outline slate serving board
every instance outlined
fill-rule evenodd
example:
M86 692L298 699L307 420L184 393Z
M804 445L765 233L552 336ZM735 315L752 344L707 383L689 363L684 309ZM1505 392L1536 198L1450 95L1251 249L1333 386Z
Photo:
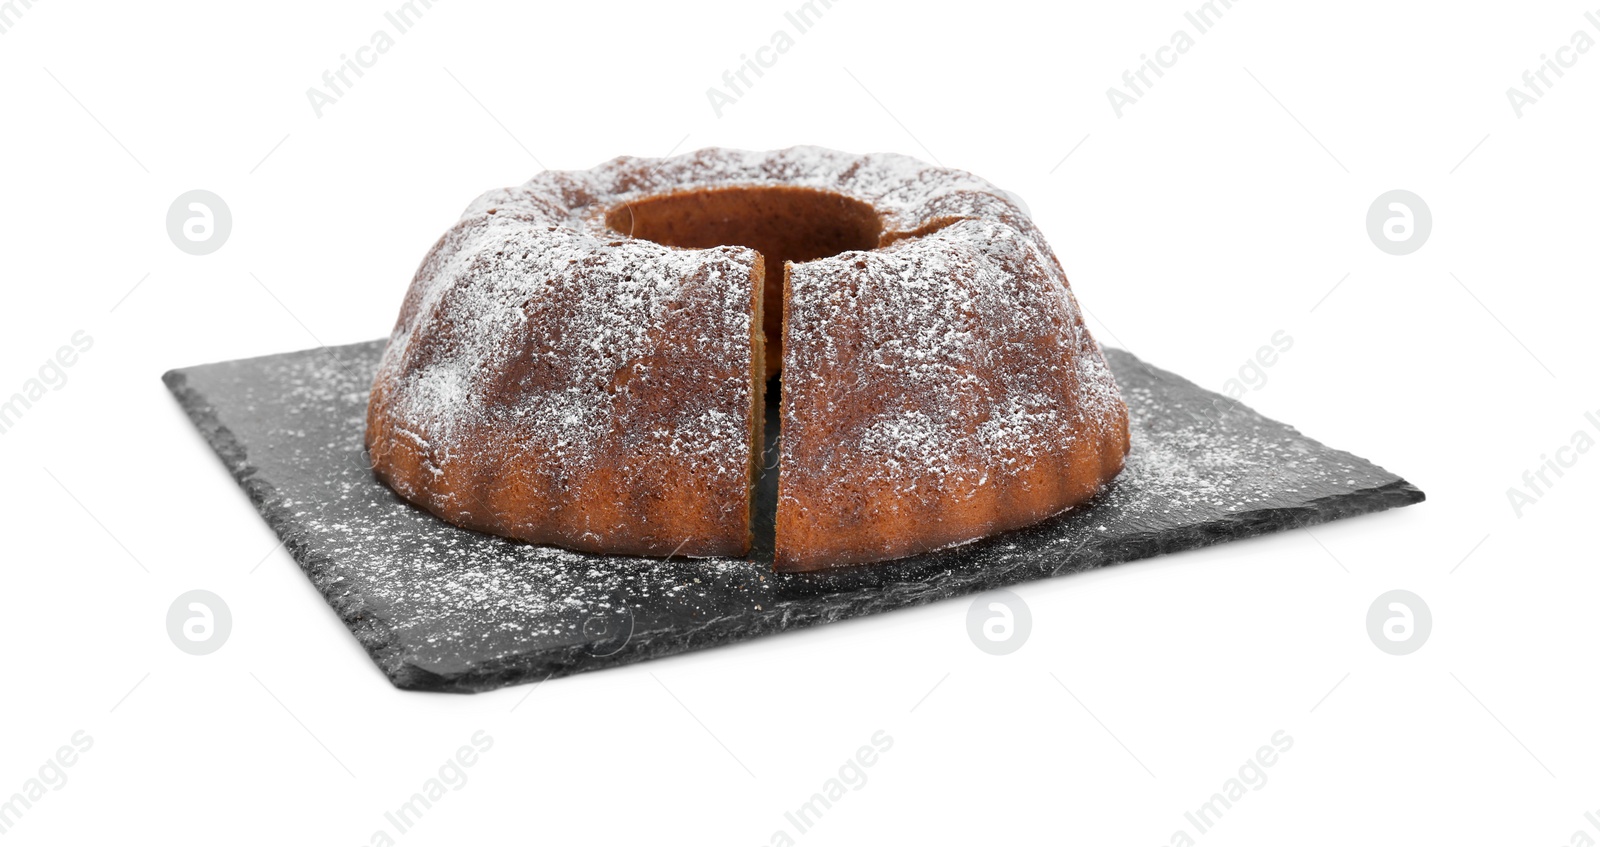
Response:
M1117 563L1421 502L1425 495L1405 480L1353 455L1332 449L1121 350L1105 350L1131 412L1133 447L1125 471L1095 501L1034 526L970 544L895 562L809 574L775 574L769 569L776 474L764 476L758 495L757 544L749 560L603 557L529 545L457 528L403 502L371 474L362 443L368 390L384 345L382 340L173 370L162 378L303 570L386 675L398 688L471 692L645 660ZM770 407L767 465L774 464L777 413Z

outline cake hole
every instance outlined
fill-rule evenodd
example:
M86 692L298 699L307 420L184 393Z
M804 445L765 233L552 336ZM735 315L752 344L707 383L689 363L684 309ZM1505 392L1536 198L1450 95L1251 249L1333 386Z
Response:
M606 216L606 225L616 232L674 247L702 249L719 246L744 246L757 250L767 259L767 267L779 272L785 262L804 262L852 250L869 250L878 247L882 229L882 220L870 204L834 192L786 186L757 186L714 189L652 196L613 208Z

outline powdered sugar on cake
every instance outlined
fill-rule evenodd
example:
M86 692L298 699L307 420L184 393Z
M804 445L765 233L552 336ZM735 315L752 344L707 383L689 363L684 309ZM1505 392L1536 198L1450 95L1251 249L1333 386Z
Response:
M710 188L777 185L835 192L871 205L883 221L882 248L841 254L793 266L796 349L785 351L785 409L819 379L836 379L867 362L848 390L905 398L903 403L848 431L849 443L798 458L785 434L783 465L806 460L805 475L824 480L838 455L871 457L865 476L900 487L973 491L1025 472L1041 452L1068 450L1081 435L1100 437L1124 424L1125 408L1098 347L1086 331L1060 266L1032 222L1002 191L979 177L892 154L856 156L812 146L769 153L711 149L659 160L622 157L588 171L542 173L521 186L490 191L474 201L420 267L374 384L374 409L383 409L391 449L414 452L422 472L390 481L407 498L423 498L448 517L493 509L457 479L464 475L490 490L585 490L581 483L623 444L630 454L677 456L691 479L730 496L749 482L750 388L752 304L747 285L758 258L749 248L676 249L613 232L605 224L607 211L651 196ZM629 380L649 377L653 362L676 354L664 340L684 344L691 359L728 365L687 400L625 438L616 431L619 402L644 402L628 395ZM876 349L842 351L830 336L830 308L875 328Z

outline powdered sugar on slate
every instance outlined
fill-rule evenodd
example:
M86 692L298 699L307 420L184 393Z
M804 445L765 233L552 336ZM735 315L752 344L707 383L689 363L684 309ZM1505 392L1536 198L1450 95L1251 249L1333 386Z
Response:
M1395 476L1117 351L1105 351L1130 407L1133 447L1125 472L1094 502L1036 526L912 559L817 574L773 574L766 562L720 559L693 561L587 555L507 540L454 527L400 500L372 475L361 445L367 393L384 345L375 342L184 369L166 377L175 394L320 592L396 684L417 689L479 690L694 649L1267 531L1416 502L1422 495ZM273 578L270 561L254 579ZM289 626L299 613L284 612L281 625Z

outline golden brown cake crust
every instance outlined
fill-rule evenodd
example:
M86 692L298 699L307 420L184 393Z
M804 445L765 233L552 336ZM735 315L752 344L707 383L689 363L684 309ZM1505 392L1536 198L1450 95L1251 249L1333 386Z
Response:
M523 210L498 208L465 218L441 241L420 269L382 362L369 405L367 440L376 473L403 497L458 525L528 541L593 552L653 555L740 556L749 550L750 487L755 473L750 435L762 427L757 368L762 267L754 251L736 246L688 252L607 235L605 241Z
M589 171L545 172L519 187L488 192L473 203L425 260L412 285L374 385L366 433L376 472L401 496L461 526L586 551L646 555L737 556L749 550L750 491L760 450L762 378L783 364L783 435L775 568L798 570L885 559L954 544L1041 519L1087 499L1118 472L1128 447L1126 410L1045 239L1008 195L978 177L891 154L856 156L808 146L763 153L712 148L663 160L620 158Z
M1089 499L1120 470L1129 445L1126 406L1052 258L1003 218L960 219L920 238L900 240L876 252L851 253L790 267L786 295L785 347L776 567L782 571L811 570L843 562L871 562L937 549L1036 522Z

